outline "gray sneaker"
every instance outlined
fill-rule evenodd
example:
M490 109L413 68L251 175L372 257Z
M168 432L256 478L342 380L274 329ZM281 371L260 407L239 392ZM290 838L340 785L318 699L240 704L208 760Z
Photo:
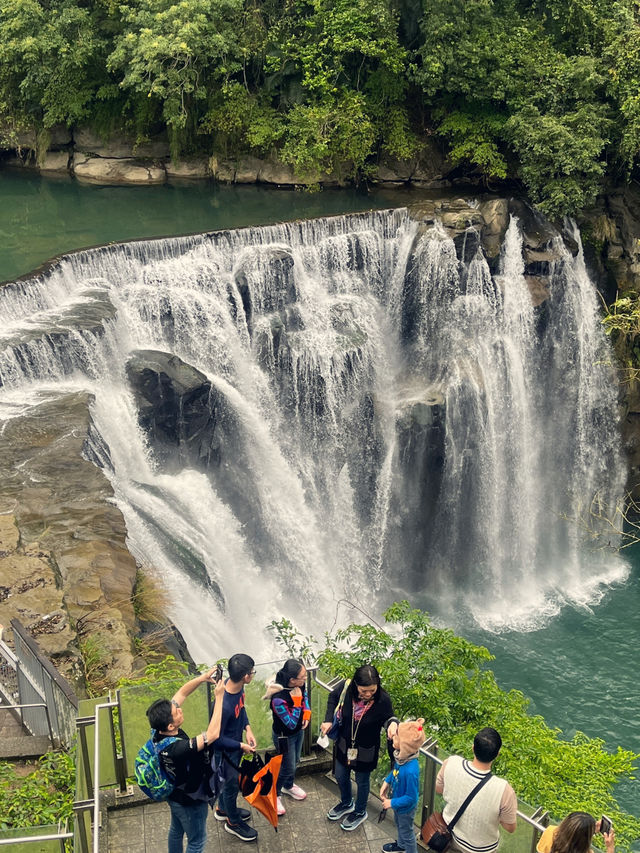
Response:
M337 821L354 810L354 802L352 798L351 802L345 805L341 802L339 803L328 811L327 816L328 820Z
M341 824L341 828L346 831L354 830L368 818L368 814L366 811L361 813L353 812L347 814Z
M236 836L243 841L248 842L257 840L258 834L254 828L243 822L233 825L226 822L224 826L225 831Z

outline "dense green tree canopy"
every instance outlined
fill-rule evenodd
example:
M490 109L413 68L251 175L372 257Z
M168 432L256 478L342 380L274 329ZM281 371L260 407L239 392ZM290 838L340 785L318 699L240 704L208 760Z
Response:
M0 118L4 127L28 128L40 134L56 124L88 124L103 132L124 126L142 139L167 127L175 157L194 152L235 156L274 154L313 180L323 170L361 179L381 155L407 157L418 154L429 138L438 140L452 167L488 181L506 178L521 180L533 199L550 215L569 214L589 204L606 181L626 179L640 167L640 2L634 0L283 0L0 0Z

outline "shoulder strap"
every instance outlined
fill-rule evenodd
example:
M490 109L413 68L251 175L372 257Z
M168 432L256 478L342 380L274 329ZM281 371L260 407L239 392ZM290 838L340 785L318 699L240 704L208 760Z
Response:
M351 679L346 679L343 689L340 695L338 703L336 707L336 711L341 708L344 702L348 688L350 684Z
M156 742L151 739L153 745L154 751L158 754L169 745L180 739L174 736L167 736Z
M453 828L475 796L480 790L489 780L493 775L490 771L472 790L468 795L451 821L449 822L448 827L449 831L452 832Z

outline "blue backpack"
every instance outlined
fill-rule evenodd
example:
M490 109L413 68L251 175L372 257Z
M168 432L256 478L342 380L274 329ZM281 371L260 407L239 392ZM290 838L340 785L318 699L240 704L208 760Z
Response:
M159 753L179 738L172 736L168 736L155 743L152 736L140 749L135 760L135 777L140 790L153 801L162 801L167 799L173 791L175 787L174 781L167 775L160 760Z

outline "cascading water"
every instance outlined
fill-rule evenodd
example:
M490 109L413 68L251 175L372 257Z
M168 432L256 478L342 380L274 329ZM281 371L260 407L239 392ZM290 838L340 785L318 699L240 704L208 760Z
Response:
M626 566L610 553L585 549L577 519L597 493L607 506L616 506L624 484L608 345L600 329L596 299L581 253L574 259L557 237L547 304L534 310L526 280L519 223L512 217L495 273L472 241L459 253L442 225L425 228L400 210L192 237L136 243L77 253L60 260L47 275L0 289L0 418L14 418L44 397L82 387L92 392L92 438L86 454L104 468L126 521L131 552L160 575L172 592L173 617L197 659L233 650L273 618L287 615L306 630L322 630L333 622L336 600L345 597L373 613L392 598L407 595L449 620L469 614L486 627L534 625L565 601L592 601L601 585L623 578Z

